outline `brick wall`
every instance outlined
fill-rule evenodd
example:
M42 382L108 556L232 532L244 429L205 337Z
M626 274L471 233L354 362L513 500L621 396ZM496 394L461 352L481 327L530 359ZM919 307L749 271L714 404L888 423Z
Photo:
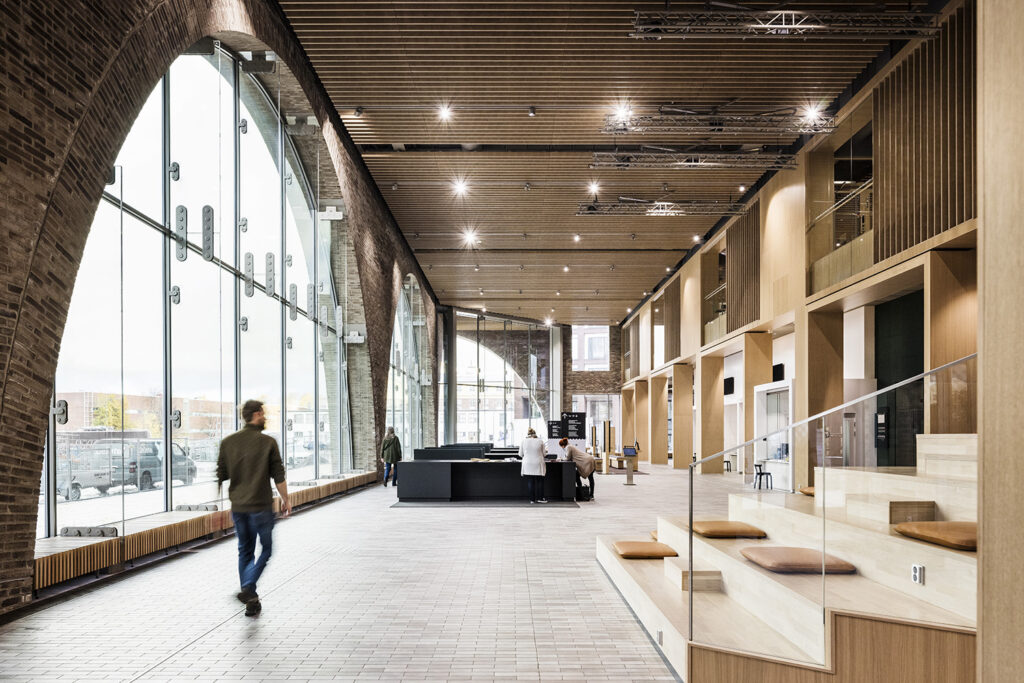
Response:
M562 326L562 368L563 376L562 411L571 410L573 394L619 394L621 386L621 329L616 326L609 326L609 371L572 371L572 331L570 326Z
M382 437L389 345L399 286L407 273L414 273L426 292L428 285L367 170L275 3L268 0L25 0L0 4L0 195L0 553L0 614L31 600L36 510L49 398L70 297L88 231L102 191L107 171L150 91L176 56L203 36L215 35L229 45L242 34L256 38L277 54L295 76L323 130L333 168L340 180L363 297L367 334L365 367L370 383L353 381L353 416L359 386L371 387L373 452ZM433 350L434 305L428 300L426 311Z

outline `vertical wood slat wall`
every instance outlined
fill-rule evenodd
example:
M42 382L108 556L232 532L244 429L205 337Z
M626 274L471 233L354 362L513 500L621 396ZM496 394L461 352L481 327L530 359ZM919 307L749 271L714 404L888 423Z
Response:
M944 24L940 37L923 43L876 88L873 99L874 175L875 179L874 249L876 262L897 254L976 216L975 108L975 1L967 0Z
M680 279L676 278L666 286L663 298L663 308L665 312L664 325L664 360L670 360L678 357L681 352L681 305L680 296L681 292Z
M744 215L729 227L726 233L726 283L727 330L731 332L759 319L760 315L760 247L759 202L755 202Z

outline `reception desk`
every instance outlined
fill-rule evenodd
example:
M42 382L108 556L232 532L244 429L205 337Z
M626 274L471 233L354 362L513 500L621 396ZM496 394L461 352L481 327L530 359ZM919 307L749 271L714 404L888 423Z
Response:
M501 461L482 462L459 460L415 460L401 462L399 466L398 498L402 501L456 501L528 499L526 479L520 475L521 463ZM543 495L550 500L571 501L575 499L575 464L570 461L547 461Z

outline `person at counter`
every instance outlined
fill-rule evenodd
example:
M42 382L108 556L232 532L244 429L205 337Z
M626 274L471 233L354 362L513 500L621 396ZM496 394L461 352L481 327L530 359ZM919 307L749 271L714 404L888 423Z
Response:
M546 445L538 438L534 428L529 428L527 437L522 443L519 449L519 456L522 460L521 471L521 476L526 477L531 504L548 502L544 495L544 479L546 472L545 456L546 452Z
M576 466L576 474L575 476L577 488L582 485L582 477L588 477L590 492L590 499L594 500L594 474L596 467L594 456L580 449L574 445L569 445L569 440L563 437L559 442L559 446L563 448L568 459L574 462Z

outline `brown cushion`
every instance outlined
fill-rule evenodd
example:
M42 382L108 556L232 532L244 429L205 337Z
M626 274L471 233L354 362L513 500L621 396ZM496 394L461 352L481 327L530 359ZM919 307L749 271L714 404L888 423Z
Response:
M764 538L768 535L762 530L746 523L726 520L717 521L694 521L693 530L704 537L713 538Z
M759 566L774 572L785 573L822 573L822 552L808 548L769 546L751 546L741 549L742 555ZM824 554L824 572L830 574L854 573L856 569L854 565L833 556Z
M815 487L813 486L800 487L799 492L807 496L815 497Z
M954 549L974 551L977 549L977 522L920 521L895 524L895 530L901 534Z
M657 530L651 530L650 533L651 538L655 541L659 540L658 539L658 534Z
M673 557L678 555L676 551L664 544L652 541L618 541L613 544L614 548L619 555L628 559L660 559L666 557Z

